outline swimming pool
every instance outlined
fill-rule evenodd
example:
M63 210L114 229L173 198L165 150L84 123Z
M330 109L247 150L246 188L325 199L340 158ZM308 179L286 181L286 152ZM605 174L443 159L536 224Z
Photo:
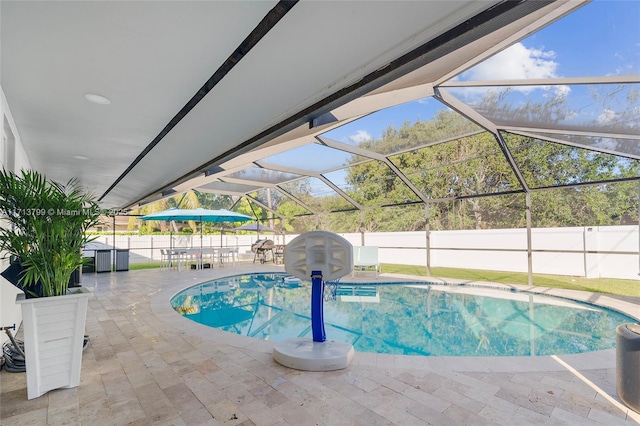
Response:
M436 356L524 356L580 353L615 348L615 329L620 323L637 322L632 318L612 310L566 299L527 293L468 286L450 286L412 282L387 284L338 284L335 300L324 303L324 317L327 339L351 343L356 351L393 354ZM211 281L185 289L171 298L171 306L180 314L193 321L233 333L276 342L295 337L311 337L310 300L310 283L285 280L287 274L268 274L245 274Z

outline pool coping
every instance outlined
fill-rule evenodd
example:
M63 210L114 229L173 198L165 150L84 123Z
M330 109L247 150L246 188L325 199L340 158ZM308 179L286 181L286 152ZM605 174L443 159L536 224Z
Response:
M600 351L569 355L531 356L496 356L492 357L470 356L423 356L383 354L356 352L351 364L356 365L423 370L441 370L465 372L512 372L565 371L564 362L579 370L615 368L616 358L615 348ZM269 354L273 352L274 342L226 332L197 323L184 317L171 308L170 299L181 290L206 281L247 273L264 273L285 272L281 266L266 266L258 270L250 265L227 270L223 269L213 271L205 275L197 274L201 281L195 276L168 285L151 297L150 307L156 318L177 332L215 344L225 344L246 350ZM427 282L448 285L459 285L501 289L513 289L575 300L614 309L640 321L640 298L626 298L630 301L611 295L572 290L532 286L510 285L472 281L419 277L395 274L381 274L375 282L380 284L401 280L416 282ZM366 276L366 282L375 281L371 276Z

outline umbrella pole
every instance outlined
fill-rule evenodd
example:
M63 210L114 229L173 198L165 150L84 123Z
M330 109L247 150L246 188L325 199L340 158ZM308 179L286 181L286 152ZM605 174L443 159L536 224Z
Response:
M204 269L204 264L203 243L203 226L204 222L202 220L202 216L200 219L200 256L198 260L199 262L200 263L196 262L196 265L199 265L199 268Z

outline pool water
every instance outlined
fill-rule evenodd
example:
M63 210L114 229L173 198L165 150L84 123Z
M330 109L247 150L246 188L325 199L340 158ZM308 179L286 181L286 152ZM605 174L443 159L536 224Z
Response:
M324 319L327 339L351 343L356 351L378 353L435 356L524 356L580 353L615 348L616 326L623 323L636 322L633 318L605 308L564 299L527 293L468 286L449 286L411 282L388 284L356 284L340 283L335 290L335 301L324 302ZM312 337L310 311L311 287L309 283L286 280L287 274L247 274L211 281L185 289L172 298L171 305L177 312L193 321L233 333L276 342L295 337Z

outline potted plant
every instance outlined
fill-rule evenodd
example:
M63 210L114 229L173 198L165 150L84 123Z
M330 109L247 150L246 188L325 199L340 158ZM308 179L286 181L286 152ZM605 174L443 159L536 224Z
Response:
M35 171L23 171L19 174L2 170L0 174L0 217L4 220L0 230L0 248L4 256L12 259L11 267L17 279L13 282L26 292L17 296L17 302L22 308L26 362L28 399L33 399L55 388L79 386L81 359L88 297L90 292L84 288L69 289L69 282L73 273L82 267L85 260L82 255L82 248L89 240L86 234L87 229L97 223L99 210L94 196L82 190L77 179L72 179L64 186Z

